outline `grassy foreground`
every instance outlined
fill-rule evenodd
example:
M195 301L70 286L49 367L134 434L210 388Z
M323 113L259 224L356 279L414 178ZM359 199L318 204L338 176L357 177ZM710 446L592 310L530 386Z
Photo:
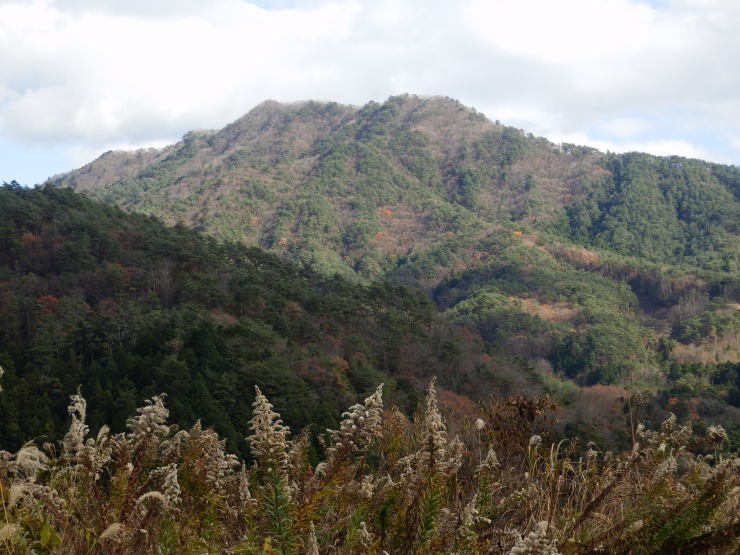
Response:
M671 417L655 432L635 423L633 450L623 453L600 452L574 441L550 444L542 431L556 410L547 397L493 399L481 407L480 418L451 434L439 412L433 379L413 422L396 409L384 409L381 389L346 412L338 429L326 431L323 458L317 465L310 460L308 430L290 439L288 430L259 388L247 433L253 459L250 466L227 453L217 434L197 423L187 431L168 425L164 396L155 396L128 421L128 432L112 435L104 426L93 439L85 422L87 402L78 394L71 398L71 426L59 446L26 444L16 454L0 450L0 546L9 553L433 553L725 553L738 549L740 459L720 454L726 435L722 427L710 427L702 438Z

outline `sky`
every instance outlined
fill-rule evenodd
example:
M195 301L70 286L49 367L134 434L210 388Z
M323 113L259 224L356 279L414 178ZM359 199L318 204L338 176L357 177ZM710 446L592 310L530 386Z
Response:
M740 165L740 0L81 0L0 0L0 180L32 185L89 162L107 150L160 147L178 140L189 130L220 129L266 99L290 102L311 99L359 105L400 93L450 96L494 119L557 142L584 144L615 152L639 150L662 155L674 154Z

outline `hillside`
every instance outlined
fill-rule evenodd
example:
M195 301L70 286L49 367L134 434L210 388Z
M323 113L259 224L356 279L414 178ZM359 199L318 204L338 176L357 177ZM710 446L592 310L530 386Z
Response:
M96 429L105 423L119 431L144 398L166 392L173 422L188 427L199 419L228 440L229 448L245 453L243 424L249 419L255 383L268 393L294 431L312 424L319 430L335 425L343 408L384 382L386 399L410 413L414 409L422 386L433 374L439 376L444 398L468 415L475 406L472 400L496 392L535 390L521 364L502 352L491 359L481 339L445 323L428 299L404 287L384 284L365 286L298 268L258 249L236 244L218 243L184 227L169 228L147 216L125 213L66 190L50 188L30 190L11 185L0 188L0 365L4 370L0 408L0 446L14 449L31 439L60 440L67 425L67 400L78 388L90 402L89 425Z
M26 189L13 184L0 187L0 499L4 512L0 544L7 553L184 553L213 551L255 553L365 553L614 552L726 553L738 544L738 434L737 364L678 362L679 344L662 343L654 354L640 340L639 310L652 285L667 305L691 292L731 292L732 283L679 279L625 257L602 255L503 227L484 236L453 239L397 266L392 282L359 283L288 263L255 247L217 241L185 226L168 227L150 216L127 213L63 188ZM707 325L724 339L736 313L717 296L679 300L687 339L704 338ZM575 386L565 378L590 382L640 371L649 360L666 376L646 375L664 389L629 391L614 385ZM429 298L400 284L423 273L438 283ZM554 344L557 376L535 368L534 347L543 361Z

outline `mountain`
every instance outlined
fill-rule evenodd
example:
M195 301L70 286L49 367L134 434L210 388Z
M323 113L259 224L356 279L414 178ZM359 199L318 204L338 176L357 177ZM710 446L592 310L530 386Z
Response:
M483 115L448 98L422 98L406 95L357 108L330 103L262 104L220 132L188 132L181 142L161 150L107 153L85 167L50 180L52 187L70 187L96 199L196 229L219 239L239 241L266 249L282 259L325 275L339 274L352 282L368 283L380 278L418 289L432 299L445 320L459 325L486 340L490 352L523 360L561 403L576 406L597 387L617 388L612 398L626 398L621 386L651 391L656 405L688 418L716 417L737 427L737 407L740 403L740 238L740 169L678 157L602 153L587 147L559 145L486 119ZM589 422L583 413L572 422Z
M245 241L330 271L355 272L368 279L380 275L401 256L416 253L453 235L485 231L504 222L549 227L578 243L663 262L688 262L710 268L737 267L737 220L740 171L736 168L674 157L661 158L644 155L605 155L585 146L560 145L490 121L476 111L448 98L420 98L406 95L356 108L330 103L309 102L285 105L267 101L219 132L188 132L181 142L158 151L109 152L81 169L50 180L51 185L66 186L124 208L154 214L171 224L179 221L220 238Z
M555 209L585 196L584 184L603 171L596 164L597 155L588 150L565 154L548 142L525 136L521 131L489 122L482 115L451 100L396 97L383 104L371 103L361 108L311 102L289 105L267 102L217 133L188 133L180 143L159 151L107 154L79 170L53 180L54 185L67 186L123 208L155 214L171 224L180 221L218 237L259 245L324 270L377 278L398 256L415 252L450 235L482 230L503 218L547 219Z

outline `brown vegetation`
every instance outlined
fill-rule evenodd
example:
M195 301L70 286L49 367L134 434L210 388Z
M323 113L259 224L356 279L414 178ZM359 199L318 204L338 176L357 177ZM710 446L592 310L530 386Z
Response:
M16 453L0 452L0 502L3 508L0 542L6 552L147 553L227 552L232 553L549 553L723 553L738 549L740 461L720 454L727 435L720 426L710 426L701 438L672 416L655 432L636 426L634 447L627 453L602 452L574 441L549 444L546 431L557 409L547 397L490 400L456 437L448 433L439 410L433 380L418 414L411 422L396 409L383 410L380 388L363 403L350 407L338 429L327 431L323 460L316 465L309 460L309 437L305 432L293 437L258 388L248 439L254 461L250 467L227 453L218 435L197 423L187 431L168 425L163 396L153 397L128 423L129 432L111 435L105 427L92 439L85 421L87 403L77 394L70 405L71 427L60 446L27 444ZM700 445L714 453L711 457L693 454L687 445Z

